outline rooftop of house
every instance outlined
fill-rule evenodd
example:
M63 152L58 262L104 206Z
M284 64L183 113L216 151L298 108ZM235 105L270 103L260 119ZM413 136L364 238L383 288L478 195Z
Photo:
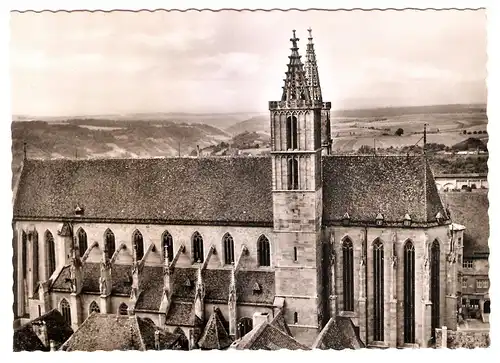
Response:
M340 317L331 318L322 330L318 336L312 347L314 349L333 349L337 350L348 349L356 349L363 348L364 344L360 339L350 318Z
M52 341L56 349L68 339L73 333L72 329L58 310L54 309L34 319L28 323L14 330L14 334L13 345L14 351L35 351L39 350L46 351L50 350L50 346L43 343L36 331L36 326L39 324L45 324L48 342Z
M67 351L90 351L137 350L141 351L150 350L181 349L187 349L187 343L184 336L168 332L155 326L151 320L146 318L140 318L136 316L124 316L109 314L102 314L94 312L87 318L73 335L61 346L60 350ZM157 338L154 337L158 334Z
M250 224L273 225L272 186L272 166L270 157L237 158L231 157L134 159L58 160L25 160L14 204L14 219L51 220L112 221L153 223L246 225ZM386 222L402 222L406 212L410 215L413 223L435 223L437 212L444 213L430 168L421 155L404 156L354 155L350 156L326 156L322 157L323 173L323 219L325 224L341 222L347 211L353 223L375 223L376 214L381 213ZM84 210L78 214L74 214L77 206Z
M487 256L489 253L488 238L489 240L489 217L488 213L489 203L487 191L479 191L474 193L462 192L444 192L440 194L444 205L448 208L453 222L465 226L463 245L463 249L464 257L474 257Z

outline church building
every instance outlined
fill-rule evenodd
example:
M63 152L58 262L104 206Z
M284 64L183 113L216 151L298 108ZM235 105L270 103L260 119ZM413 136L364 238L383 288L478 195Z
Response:
M25 159L14 192L15 317L31 320L57 308L75 331L93 312L127 315L151 320L158 327L187 336L191 348L210 348L210 337L224 329L224 347L245 336L260 321L282 320L282 325L301 344L310 347L330 320L339 317L351 319L358 338L368 347L428 347L438 327L457 328L457 274L455 242L464 230L450 228L452 223L441 201L425 155L332 155L330 103L323 100L313 39L310 29L304 64L298 50L298 39L293 30L292 45L280 100L269 102L271 139L271 156L251 157L194 157L137 159L49 160Z

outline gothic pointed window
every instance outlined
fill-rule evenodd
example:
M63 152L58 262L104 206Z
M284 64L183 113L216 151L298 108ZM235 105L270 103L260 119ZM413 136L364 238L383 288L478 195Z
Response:
M413 243L410 241L406 241L404 248L404 324L404 343L415 343L415 251Z
M436 239L432 244L430 256L430 277L431 281L430 288L430 299L432 303L431 314L431 326L432 330L431 335L434 340L435 336L435 329L440 327L440 249L439 243Z
M47 260L48 274L47 278L51 278L50 277L54 272L56 268L55 242L53 236L51 232L47 230L45 233L45 242L47 254Z
M293 253L294 251L293 258L296 263L298 260L298 252L297 247L293 247Z
M287 172L288 176L288 189L291 190L295 190L299 189L299 178L298 174L299 170L298 161L296 158L289 158L288 161L288 168Z
M203 239L199 232L195 232L192 237L192 253L193 261L196 263L201 263L205 260L204 259Z
M67 324L71 326L71 309L70 305L66 299L62 299L60 303L60 311L64 318Z
M263 235L261 236L260 236L257 243L258 257L259 266L270 266L270 244L268 238Z
M240 319L237 325L237 332L238 338L241 338L251 331L253 328L253 322L251 318L250 318L245 317Z
M78 244L79 256L82 257L83 257L88 247L87 239L87 235L84 229L82 228L80 228L77 233L78 240Z
M223 238L224 256L224 260L225 264L232 264L234 261L234 242L232 236L228 233L226 233Z
M144 248L143 237L140 231L136 230L133 234L133 247L136 254L136 257L139 262L144 256Z
M93 313L93 312L100 313L100 309L98 303L97 305L96 301L92 301L92 302L89 307L89 315Z
M128 308L127 304L123 303L121 303L119 307L119 315L128 315Z
M27 254L27 236L25 231L23 229L22 234L22 242L21 240L22 246L21 256L22 258L22 270L23 278L25 279L27 276L27 258L26 260Z
M294 150L298 148L298 136L297 121L297 117L295 116L289 116L286 120L286 124L287 144L287 150L291 149Z
M114 253L116 248L115 245L115 237L113 233L110 229L107 229L104 236L105 242L105 252L108 259L111 259Z
M373 341L384 341L384 248L382 242L378 239L373 242L373 317Z
M32 278L33 284L33 291L35 291L39 281L39 252L38 235L37 231L33 231L31 237L33 245L33 280Z
M296 312L294 312L294 324L298 324L298 313Z
M350 238L346 237L342 244L342 262L343 294L343 311L354 311L354 272L353 249L353 244Z
M169 262L172 262L174 257L173 248L173 238L171 234L167 231L166 230L163 234L162 239L162 253L163 259L167 258Z

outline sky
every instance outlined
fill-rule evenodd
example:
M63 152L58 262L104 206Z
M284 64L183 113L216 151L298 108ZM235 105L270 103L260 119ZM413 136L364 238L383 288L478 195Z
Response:
M470 11L409 11L302 12L142 12L84 13L11 13L10 63L12 110L15 115L47 116L121 114L149 112L267 112L268 101L279 100L291 44L292 29L296 29L301 53L304 60L309 26L312 28L324 101L332 101L332 109L341 109L471 103L486 103L486 15L484 10Z

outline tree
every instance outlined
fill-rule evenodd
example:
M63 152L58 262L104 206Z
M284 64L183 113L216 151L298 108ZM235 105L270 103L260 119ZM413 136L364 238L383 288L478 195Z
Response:
M467 132L466 130L463 130L463 133L464 135L468 133Z
M395 135L400 136L402 136L404 132L405 131L401 128L398 128L395 133Z

